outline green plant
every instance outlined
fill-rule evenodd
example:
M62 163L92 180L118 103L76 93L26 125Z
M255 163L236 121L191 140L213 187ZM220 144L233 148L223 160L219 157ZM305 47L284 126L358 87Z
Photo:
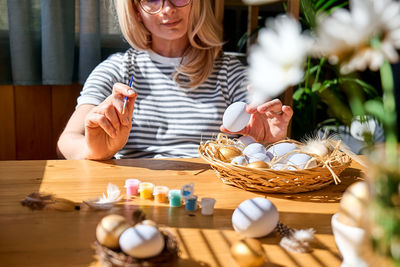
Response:
M340 125L349 126L352 121L353 117L366 115L363 105L365 101L374 99L378 102L381 101L381 94L379 89L367 82L360 74L342 75L337 67L330 64L326 58L318 58L308 57L304 79L299 85L294 88L293 101L294 114L293 119L293 138L299 139L316 131L322 128L327 128L336 131ZM338 8L348 8L349 4L347 0L302 0L301 7L300 21L304 29L312 30L316 30L318 16L325 16L331 13ZM371 72L367 74L371 77Z

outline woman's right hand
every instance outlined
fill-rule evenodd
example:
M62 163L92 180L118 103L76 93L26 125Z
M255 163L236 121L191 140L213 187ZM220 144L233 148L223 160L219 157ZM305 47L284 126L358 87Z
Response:
M89 113L86 115L84 124L85 128L85 139L87 147L87 152L86 154L88 159L105 159L113 157L115 153L121 149L127 142L132 125L132 116L137 93L128 86L121 83L116 83L113 87L113 91L111 95L104 100L101 104L91 109ZM125 95L128 98L124 114L122 114L124 99Z

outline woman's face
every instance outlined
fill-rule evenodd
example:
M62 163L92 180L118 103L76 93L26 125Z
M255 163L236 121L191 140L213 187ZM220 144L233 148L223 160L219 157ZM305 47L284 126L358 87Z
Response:
M150 14L143 10L139 3L138 8L140 18L145 26L151 33L153 42L156 40L167 41L179 41L181 40L185 42L187 41L187 35L189 20L189 16L192 5L192 2L184 7L175 7L167 0L165 0L163 8L159 12L155 14Z

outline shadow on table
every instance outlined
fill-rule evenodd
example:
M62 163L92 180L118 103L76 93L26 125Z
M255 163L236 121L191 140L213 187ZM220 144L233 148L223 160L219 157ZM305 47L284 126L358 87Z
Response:
M228 252L233 243L239 238L238 234L234 233L231 220L234 209L215 209L213 216L204 216L199 209L193 212L186 211L184 207L172 208L168 206L142 205L133 204L132 202L127 202L123 204L118 205L109 211L81 211L86 213L83 217L98 217L93 222L97 222L104 216L111 213L119 214L127 218L131 218L134 211L140 209L146 214L146 218L155 221L161 227L165 227L174 234L180 242L180 248L184 256L179 259L177 266L227 266L223 258L215 253L215 248L216 244L224 246L223 251ZM331 214L291 212L280 212L280 221L292 228L299 229L314 228L318 235L332 234L331 225ZM281 238L277 233L272 233L266 237L258 239L261 243L265 244L278 246ZM313 249L323 250L335 257L339 259L339 255L317 238L316 242L312 245ZM296 266L305 267L294 254L288 252L282 248L285 258L291 261ZM270 252L266 251L268 257L264 267L280 267L279 262ZM310 253L308 257L312 257L314 261L321 262L320 266L326 266L324 259L319 258L318 253ZM199 251L208 253L208 258L204 260L198 257ZM194 245L188 240L196 240ZM89 227L95 230L95 224Z
M209 267L210 265L204 262L197 261L193 259L184 259L180 258L177 263L176 266L185 267L189 266L192 267Z
M141 167L152 170L168 170L185 171L196 170L203 171L211 169L210 165L205 163L191 162L190 160L184 159L180 160L170 159L126 159L122 160L116 160L102 161L102 163L118 166L133 167Z
M151 205L137 205L129 203L126 204L118 205L106 213L115 213L120 214L126 218L131 219L134 211L140 209L146 214L146 218L157 222L159 225L177 228L205 229L233 230L231 218L234 211L234 209L215 209L213 215L209 216L202 215L199 209L193 212L186 211L184 207L153 206ZM281 222L293 228L299 229L304 228L304 222L307 222L307 228L313 228L320 234L332 234L331 225L331 220L332 214L296 212L279 212L279 218ZM90 213L92 211L86 211Z
M349 186L355 182L363 180L364 173L358 169L349 168L342 172L340 176L341 183L336 185L333 183L322 189L310 192L290 194L291 193L264 193L258 192L258 194L266 195L267 197L274 198L286 199L290 200L306 202L325 203L338 203L341 199L344 192L347 188Z

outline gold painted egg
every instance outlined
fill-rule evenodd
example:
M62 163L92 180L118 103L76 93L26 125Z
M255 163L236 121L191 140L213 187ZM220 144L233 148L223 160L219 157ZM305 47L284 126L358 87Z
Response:
M261 244L257 239L249 238L245 238L234 243L231 247L231 253L233 257L236 261L241 267L258 267L263 265L265 261L266 256Z
M130 226L126 219L122 216L114 214L103 217L98 224L96 230L96 237L99 243L104 246L111 249L119 249L119 240L121 233L130 227Z
M231 162L232 159L238 156L242 155L242 153L240 149L236 147L232 146L224 146L219 148L219 152L221 160L225 162Z
M260 168L265 169L270 167L269 164L263 161L255 161L247 165L247 167L254 168Z

